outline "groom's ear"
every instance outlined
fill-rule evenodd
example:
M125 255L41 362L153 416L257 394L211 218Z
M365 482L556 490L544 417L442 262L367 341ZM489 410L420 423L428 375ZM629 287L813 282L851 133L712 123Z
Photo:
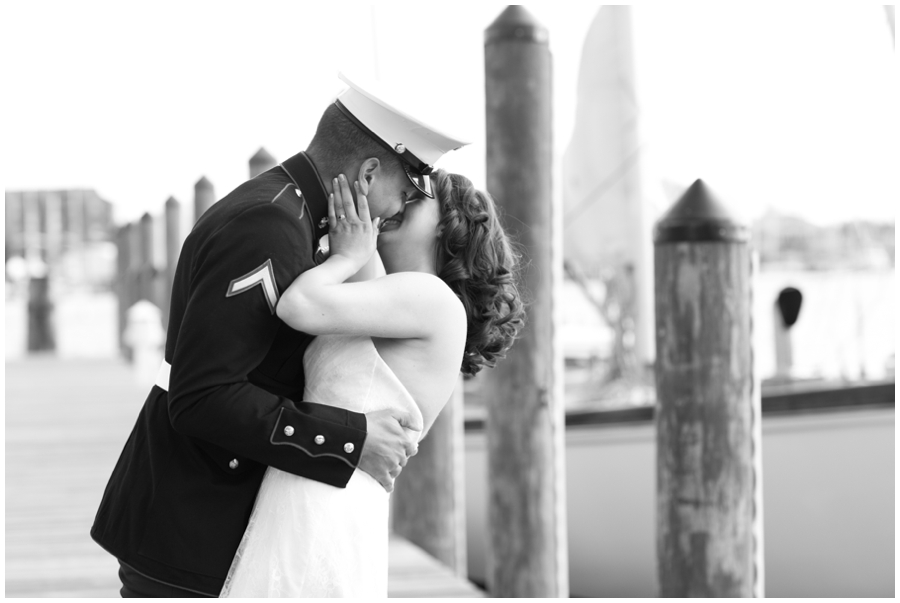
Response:
M357 179L359 182L364 194L368 194L368 188L374 181L376 177L380 175L380 162L378 158L374 157L370 157L363 161L360 166Z

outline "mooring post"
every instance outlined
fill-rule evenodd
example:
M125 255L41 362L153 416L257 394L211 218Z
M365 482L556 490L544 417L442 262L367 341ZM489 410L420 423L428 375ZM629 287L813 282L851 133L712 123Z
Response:
M490 592L495 597L568 597L568 569L565 501L564 438L564 402L561 392L561 356L553 341L554 280L560 278L562 267L558 207L553 206L551 182L552 156L551 60L547 30L520 5L509 5L485 31L486 139L487 187L503 210L505 225L523 248L523 288L531 302L525 327L506 359L483 376L488 410L486 425L489 490L489 555L487 579Z
M141 248L142 244L139 221L135 221L130 224L127 231L128 255L128 268L127 277L125 282L126 292L126 298L129 304L125 306L126 314L125 323L127 329L127 310L135 303L141 299L140 278L143 265L141 260L142 254ZM130 362L134 361L133 351L126 341L128 352L127 358Z
M139 222L139 258L138 281L138 298L147 300L158 306L155 296L154 280L157 275L153 261L154 256L153 251L153 222L152 217L148 212L143 214Z
M781 290L774 304L775 359L776 365L775 376L780 379L791 380L793 365L793 349L790 330L797 320L802 302L802 293L794 287L787 287Z
M117 256L116 290L118 305L118 323L119 345L120 350L127 359L131 360L131 351L125 340L124 335L126 324L126 312L134 302L129 296L130 292L129 281L131 274L130 268L131 262L131 233L132 225L128 223L118 229L116 238Z
M216 202L213 184L203 175L194 185L194 223L196 223L203 214L206 211Z
M251 179L275 166L277 162L271 154L262 147L249 159L249 173Z
M181 213L180 204L175 198L170 196L165 205L165 243L166 259L164 291L161 308L164 326L167 326L171 303L171 298L175 277L175 273L181 245L180 228Z
M52 318L54 307L50 294L50 279L46 265L42 262L32 264L32 268L38 268L29 280L27 309L28 315L27 348L28 352L36 352L51 351L55 349L55 338Z
M393 497L393 530L427 552L450 568L459 576L466 576L466 524L465 505L463 385L461 378L452 396L425 438L420 444L418 454L412 458L396 481Z
M655 226L656 379L657 383L657 559L662 597L738 597L761 596L761 567L757 567L760 542L754 542L755 522L762 512L755 494L761 481L758 429L760 410L752 369L751 260L748 228L736 222L700 179L695 182Z

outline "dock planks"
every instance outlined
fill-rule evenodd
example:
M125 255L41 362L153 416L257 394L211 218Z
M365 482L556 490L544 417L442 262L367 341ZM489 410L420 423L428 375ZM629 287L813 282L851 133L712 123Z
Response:
M89 532L105 486L146 394L135 386L127 363L113 360L62 360L49 356L35 356L6 363L6 597L118 597L117 561L90 539ZM392 537L390 548L389 597L481 597L485 594L412 544L398 537Z

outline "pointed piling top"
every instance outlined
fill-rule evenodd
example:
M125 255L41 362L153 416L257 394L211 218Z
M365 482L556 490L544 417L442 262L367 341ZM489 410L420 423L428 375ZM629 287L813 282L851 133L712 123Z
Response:
M276 159L262 147L261 147L253 157L249 161L250 178L254 178L260 174L274 167L277 163Z
M275 158L267 151L263 147L259 147L261 148L251 157L249 161L251 165L255 164L259 164L272 165L276 162Z
M703 180L697 179L664 216L658 221L654 230L654 244L659 244L683 242L715 241L722 242L745 242L749 240L749 231L745 225L738 223L724 204L718 200Z
M547 28L540 23L521 5L509 5L485 31L485 45L503 41L518 41L542 44L547 45L549 37Z
M201 189L207 189L211 190L213 187L212 183L204 176L200 176L202 177L195 183L195 191Z
M176 200L174 196L170 196L165 203L166 208L167 207L176 206L178 205L178 201Z

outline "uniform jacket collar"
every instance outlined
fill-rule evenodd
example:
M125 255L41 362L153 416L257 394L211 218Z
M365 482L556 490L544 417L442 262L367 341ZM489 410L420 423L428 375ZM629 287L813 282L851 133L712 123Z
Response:
M323 235L327 234L327 194L323 183L312 161L306 153L302 151L283 162L281 166L299 188L306 202L312 218L315 231L315 240L319 240Z

